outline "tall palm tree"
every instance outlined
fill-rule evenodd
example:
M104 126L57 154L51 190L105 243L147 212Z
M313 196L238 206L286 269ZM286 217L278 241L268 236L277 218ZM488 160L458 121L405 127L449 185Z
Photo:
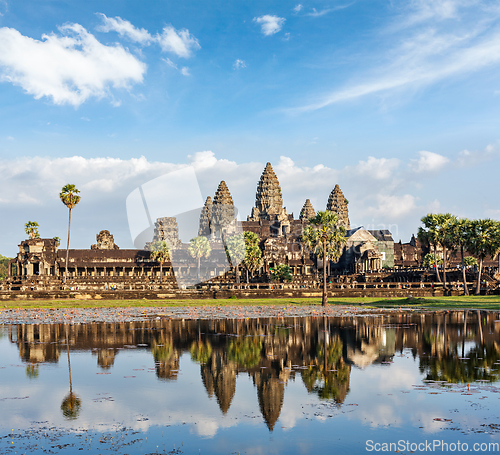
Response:
M436 214L437 224L437 232L438 240L443 249L443 278L444 288L447 289L446 280L447 253L455 251L456 245L453 233L455 226L457 222L457 218L449 213L444 214Z
M62 189L60 194L60 198L63 203L69 210L69 215L68 232L66 254L65 268L64 283L66 283L68 270L69 252L70 235L71 219L71 210L79 203L81 198L77 194L81 192L72 184L66 184Z
M466 266L464 254L464 250L468 249L468 245L470 237L471 226L470 225L471 221L465 218L461 218L456 220L453 225L451 229L451 236L454 244L459 248L461 256L461 262L462 274L464 289L464 294L469 295L467 283L466 272Z
M246 248L243 264L246 270L246 280L248 285L249 279L249 272L251 273L253 279L253 273L261 267L262 263L262 252L259 246L260 239L257 234L249 231L245 231L244 234L245 250Z
M234 267L236 278L236 283L240 283L239 269L239 265L245 258L246 251L246 247L244 237L242 234L237 234L226 237L224 240L227 257L230 263Z
M334 261L339 261L343 248L347 241L345 234L345 227L337 225L338 221L338 215L330 211L319 211L315 216L309 219L309 224L305 227L301 238L306 247L314 252L318 257L323 258L323 288L322 305L326 306L328 302L327 299L327 258Z
M158 240L151 245L151 258L160 264L160 283L162 283L162 274L163 276L162 268L164 263L170 259L170 248L165 240Z
M198 281L200 281L201 258L204 257L209 258L211 251L211 247L209 242L207 238L203 236L198 236L190 240L190 245L188 249L189 254L194 258L197 259Z
M481 277L483 261L487 256L494 256L500 249L500 222L489 219L482 219L480 220L473 220L470 224L471 232L469 249L479 260L479 268L475 293L476 296L480 294Z
M438 221L435 214L428 214L422 218L421 221L424 226L419 228L417 236L420 241L427 244L433 248L434 260L436 275L439 282L442 282L439 272L437 264L438 264L437 255L437 244L439 243L438 236Z

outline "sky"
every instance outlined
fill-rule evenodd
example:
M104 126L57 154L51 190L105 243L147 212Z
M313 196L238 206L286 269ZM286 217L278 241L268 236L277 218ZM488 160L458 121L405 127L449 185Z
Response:
M500 159L500 1L462 0L365 0L297 1L152 1L0 0L0 254L13 257L25 236L24 223L37 220L41 237L67 239L67 210L58 197L62 187L69 182L81 190L81 201L72 213L71 248L89 248L99 231L109 229L120 248L133 248L126 203L128 194L153 179L189 167L195 172L202 198L213 196L221 179L226 181L242 220L251 213L258 181L267 161L271 163L281 184L284 206L297 217L307 197L316 210L325 210L329 194L338 182L349 202L350 225L390 229L396 241L408 242L426 213L449 212L462 217L499 219L498 174ZM164 193L165 206L189 193L187 184Z

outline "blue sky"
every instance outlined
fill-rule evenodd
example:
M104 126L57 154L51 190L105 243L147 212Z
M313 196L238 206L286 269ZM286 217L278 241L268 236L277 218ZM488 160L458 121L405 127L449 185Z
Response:
M324 209L330 191L338 182L348 199L352 225L391 228L396 239L406 241L417 230L420 218L428 212L449 211L461 216L500 218L497 181L500 150L500 1L458 0L267 2L181 2L0 0L0 212L2 220L1 254L14 255L27 220L38 220L42 237L65 236L66 210L57 197L62 185L73 182L82 192L82 202L74 212L74 247L87 248L101 229L110 229L121 247L132 247L124 199L136 187L160 175L190 165L195 167L203 197L214 193L220 180L225 179L243 218L251 212L258 180L267 160L271 162L281 182L286 209L297 214L308 197L316 209Z

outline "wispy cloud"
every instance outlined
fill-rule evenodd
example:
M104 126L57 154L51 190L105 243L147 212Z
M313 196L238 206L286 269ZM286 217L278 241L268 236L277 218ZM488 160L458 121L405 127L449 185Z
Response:
M305 16L316 17L320 17L332 12L344 9L349 7L355 3L348 3L350 4L340 5L330 8L326 8L318 11L314 8L313 7L311 11L304 14Z
M148 44L154 39L147 30L137 28L128 21L119 17L109 18L104 14L98 13L96 14L102 18L103 24L97 28L98 31L105 32L115 31L120 35L142 44Z
M272 15L266 15L254 18L253 21L261 25L261 30L264 35L269 36L278 33L282 28L286 20L287 19Z
M190 76L189 68L187 67L178 68L180 67L168 58L161 59L171 67L178 71L183 75L186 76Z
M97 31L108 32L114 31L127 38L143 45L148 45L154 42L159 44L163 52L175 53L178 57L187 58L191 57L194 51L200 49L200 45L197 39L186 29L177 30L171 24L164 27L161 33L157 33L153 36L146 30L142 28L140 29L136 27L128 21L119 17L109 18L101 13L97 13L103 19L103 24L97 27Z
M246 62L240 59L238 59L234 62L233 67L233 69L236 70L242 69L247 67Z
M303 8L303 5L301 4L297 4L293 9L294 12L296 13L300 12Z
M500 19L500 8L495 17L491 11L468 24L465 17L460 16L461 7L470 6L480 0L443 0L439 1L415 0L412 4L414 18L406 24L409 28L380 35L387 40L387 46L381 46L380 54L377 60L384 62L380 67L364 68L365 75L356 76L357 80L328 92L315 96L316 100L296 108L286 110L291 113L297 113L316 110L337 103L373 94L398 92L402 90L425 87L446 79L476 72L500 63L500 31L494 24L494 17ZM441 21L447 17L452 23L442 27ZM400 43L395 47L391 44L395 41Z

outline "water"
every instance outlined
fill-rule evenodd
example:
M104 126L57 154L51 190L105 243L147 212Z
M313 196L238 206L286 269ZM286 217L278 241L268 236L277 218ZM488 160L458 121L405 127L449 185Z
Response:
M500 363L500 314L470 311L379 315L355 317L262 318L223 320L181 320L159 319L137 322L77 324L34 324L0 325L0 454L44 453L77 454L86 453L151 454L289 454L392 452L454 451L482 449L500 453L500 386L498 382Z

